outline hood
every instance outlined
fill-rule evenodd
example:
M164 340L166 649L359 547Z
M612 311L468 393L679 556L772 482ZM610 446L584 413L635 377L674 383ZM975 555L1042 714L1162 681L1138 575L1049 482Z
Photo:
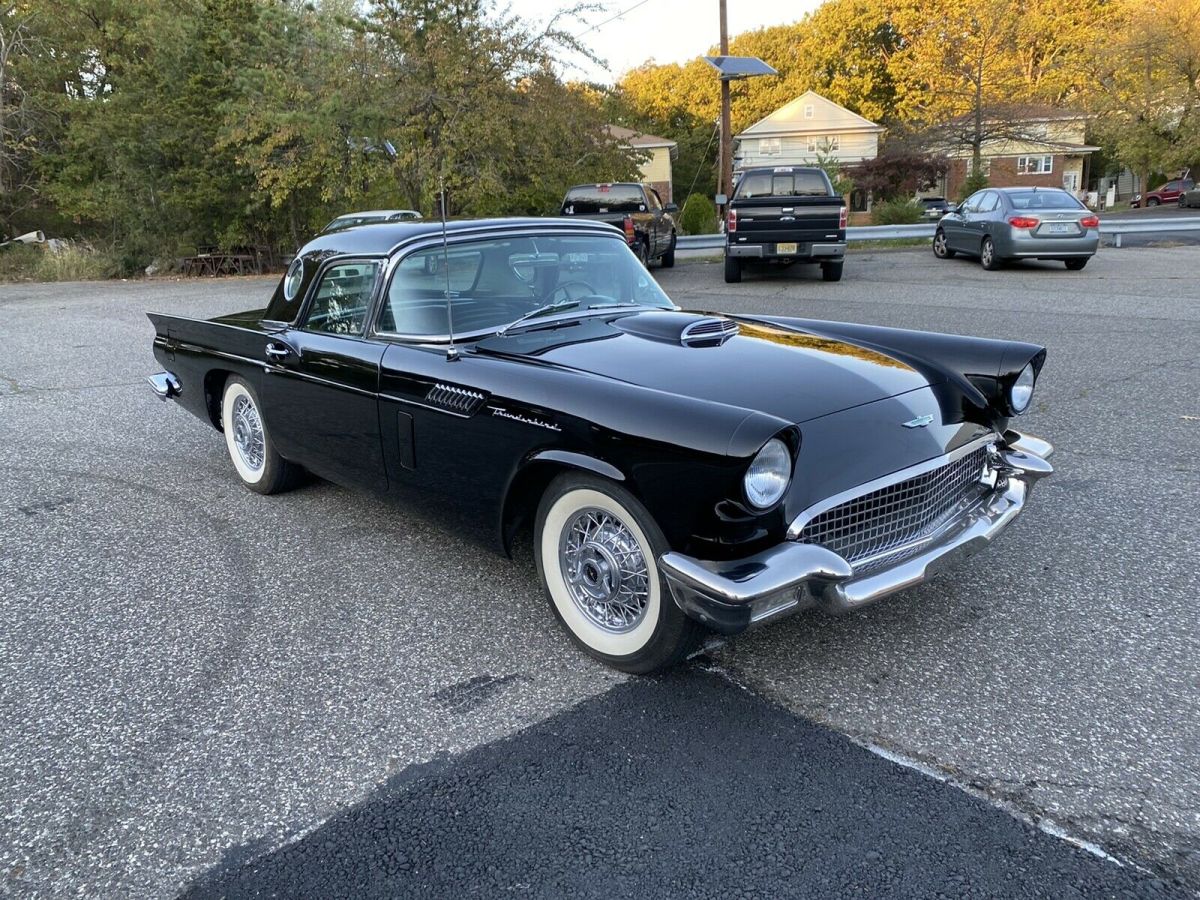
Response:
M735 317L662 310L558 322L486 339L476 344L477 351L515 357L599 375L645 387L722 404L761 411L796 424L812 419L928 386L929 380L910 365L878 350L827 337ZM737 324L737 332L730 335L729 320Z

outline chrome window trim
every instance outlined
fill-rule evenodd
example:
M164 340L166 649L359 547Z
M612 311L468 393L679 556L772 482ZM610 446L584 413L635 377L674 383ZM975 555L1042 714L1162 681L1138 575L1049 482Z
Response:
M786 536L788 540L797 540L806 526L816 517L833 508L856 498L910 479L957 461L982 447L1001 441L1001 436L994 432L975 439L948 453L897 471L846 490L813 504L799 514L791 523Z

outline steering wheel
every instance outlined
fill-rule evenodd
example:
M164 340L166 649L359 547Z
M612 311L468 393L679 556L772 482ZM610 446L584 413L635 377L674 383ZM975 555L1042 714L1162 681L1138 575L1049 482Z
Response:
M556 286L551 293L549 298L553 303L561 292L564 300L578 300L590 296L596 296L597 292L592 286L581 280L570 280L562 283ZM577 294L572 294L571 288L582 288L582 292Z

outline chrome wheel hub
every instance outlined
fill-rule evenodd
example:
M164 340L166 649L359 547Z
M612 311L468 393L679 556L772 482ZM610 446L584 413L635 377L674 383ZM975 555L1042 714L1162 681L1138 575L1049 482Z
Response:
M244 465L255 472L262 468L265 460L265 436L261 420L254 404L246 395L239 395L234 401L231 417L232 421L234 444Z
M608 632L623 633L635 629L644 619L649 601L649 576L647 564L637 540L626 525L606 511L590 507L579 512L564 525L559 550L559 561L565 583L575 605L591 623Z

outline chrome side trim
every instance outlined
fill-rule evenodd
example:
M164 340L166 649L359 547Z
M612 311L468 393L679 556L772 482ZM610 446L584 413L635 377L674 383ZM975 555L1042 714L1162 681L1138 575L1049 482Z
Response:
M996 442L1000 439L998 435L992 434L976 439L940 457L936 457L846 490L816 503L801 512L791 524L786 535L788 540L796 540L808 524L821 513L861 496L913 478L956 461L983 447Z

